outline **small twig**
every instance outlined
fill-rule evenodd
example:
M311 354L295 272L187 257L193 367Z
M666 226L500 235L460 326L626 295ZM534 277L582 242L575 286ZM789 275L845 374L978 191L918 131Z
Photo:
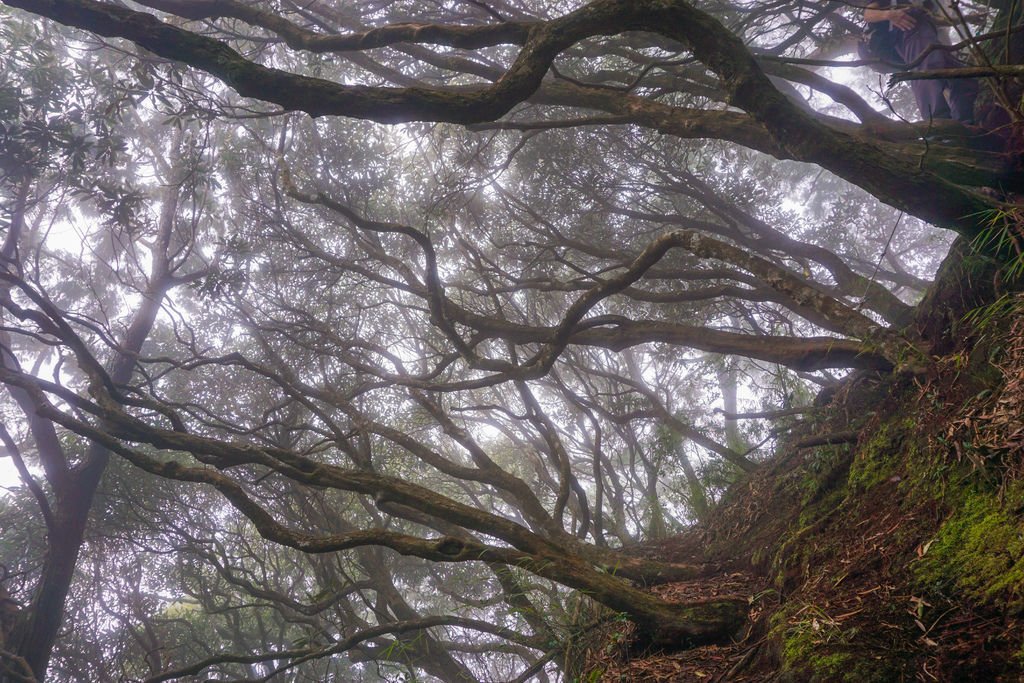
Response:
M786 409L737 413L731 413L719 408L715 408L713 412L723 415L724 419L731 420L764 419L775 419L775 418L808 413L817 410L815 407L798 407Z
M895 234L905 213L901 211L896 220L880 255L875 265L873 272L869 279L864 292L861 296L861 301L856 310L860 310L866 302L870 290L870 286L874 281L880 268L882 262L888 252Z
M1024 76L1024 65L994 65L990 66L959 67L919 71L908 71L898 72L891 75L888 82L888 88L903 81L938 79L976 78L983 77L1002 76L1019 77Z
M794 444L794 449L801 449L825 445L833 445L856 442L861 434L860 430L852 431L837 432L814 436L803 439Z

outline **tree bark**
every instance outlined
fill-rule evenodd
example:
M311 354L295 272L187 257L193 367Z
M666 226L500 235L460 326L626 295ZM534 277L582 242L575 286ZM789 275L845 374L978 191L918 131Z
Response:
M842 132L796 106L774 87L744 43L713 17L681 0L596 0L567 15L501 33L487 25L457 32L477 35L480 44L514 43L522 46L516 61L493 85L472 90L345 86L326 80L301 76L251 62L222 42L160 21L151 15L92 0L3 0L6 4L109 37L124 37L160 56L183 62L214 75L241 94L314 116L335 115L368 119L384 123L431 121L466 124L493 121L536 93L555 56L588 37L646 30L682 42L718 76L728 104L744 110L763 127L783 155L816 164L861 187L887 203L920 218L972 238L982 230L978 215L1001 208L1001 203L957 185L876 143L869 137ZM428 42L431 35L454 33L444 27L422 26L416 36L397 30L374 46L412 40Z

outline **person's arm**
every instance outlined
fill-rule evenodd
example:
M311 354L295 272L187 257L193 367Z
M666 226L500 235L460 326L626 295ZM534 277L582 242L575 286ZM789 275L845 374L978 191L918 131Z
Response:
M908 8L882 9L878 7L877 3L873 3L864 9L864 18L866 22L873 23L887 21L894 27L904 31L908 31L914 28L916 21L910 12Z

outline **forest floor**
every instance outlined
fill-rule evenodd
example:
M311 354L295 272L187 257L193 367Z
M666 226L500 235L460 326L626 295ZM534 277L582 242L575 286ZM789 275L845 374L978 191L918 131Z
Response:
M839 389L818 400L823 409L816 418L793 423L776 456L752 477L734 484L708 520L683 534L629 548L630 553L664 561L709 563L717 569L699 581L652 586L651 590L667 600L690 601L737 594L750 600L750 627L736 642L669 653L644 653L631 650L629 624L611 619L582 645L580 681L846 681L858 683L908 681L1024 682L1024 299L1018 293L1000 297L991 291L964 296L961 286L940 287L923 303L918 328L939 352L929 374L910 377L852 374ZM810 435L858 431L855 442L804 448L795 446ZM963 266L946 275L947 285L964 276Z

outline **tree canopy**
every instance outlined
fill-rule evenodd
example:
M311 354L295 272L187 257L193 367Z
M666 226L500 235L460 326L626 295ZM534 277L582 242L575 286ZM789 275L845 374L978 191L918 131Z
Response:
M699 520L735 478L755 475L795 416L814 414L813 395L852 371L916 373L932 361L913 314L950 242L959 234L997 259L1018 258L1021 183L1018 4L965 7L958 30L985 81L989 129L915 118L904 91L888 89L850 54L861 10L841 3L650 0L401 2L3 0L0 63L0 195L0 451L18 483L0 494L0 673L11 680L393 680L405 673L441 680L549 680L571 666L572 645L597 604L635 624L638 642L668 648L726 640L744 628L748 604L743 595L685 604L663 602L643 586L717 571L703 562L660 562L623 550Z

